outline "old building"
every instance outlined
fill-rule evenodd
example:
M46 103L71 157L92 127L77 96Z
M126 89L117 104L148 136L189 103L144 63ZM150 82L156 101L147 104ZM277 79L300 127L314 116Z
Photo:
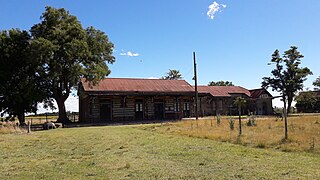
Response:
M272 96L267 90L263 88L259 89L249 90L239 86L198 86L199 96L199 107L198 111L201 116L207 116L219 114L224 115L234 115L238 113L238 108L234 104L234 100L238 97L242 97L247 100L246 106L242 108L242 114L248 114L250 111L258 115L268 115L273 113L272 102Z
M126 78L105 78L95 85L85 79L81 79L79 86L79 121L82 122L92 123L101 122L122 121L164 119L180 119L184 117L190 117L194 116L194 97L195 93L194 88L190 84L183 80L144 79ZM249 90L239 86L198 86L199 97L198 102L198 114L201 116L207 116L219 114L224 115L234 115L238 113L238 109L233 103L237 96L244 97L247 101L246 106L242 108L242 114L253 112L258 115L267 115L273 113L272 102L272 95L264 88Z
M194 90L192 86L183 80L144 79L122 78L105 78L95 85L85 79L81 79L79 86L79 122L101 122L120 121L141 120L164 119L178 119L191 116L193 105L192 105Z
M249 90L250 94L250 97L249 108L251 112L255 112L255 114L260 115L269 115L273 114L272 102L273 96L264 88L261 88L257 89Z

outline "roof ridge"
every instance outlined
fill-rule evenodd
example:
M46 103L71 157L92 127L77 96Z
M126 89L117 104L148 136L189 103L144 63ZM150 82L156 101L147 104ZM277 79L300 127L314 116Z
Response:
M115 79L130 80L159 80L174 81L184 81L188 82L186 80L182 79L162 79L158 78L160 79L155 79L141 78L130 78L132 77L126 78L117 78L111 77L107 77L100 80L111 79ZM85 77L81 77L83 78L79 78L82 79L86 79Z
M174 80L156 79L134 78L104 78L100 80L97 84L90 87L89 86L90 81L86 81L86 78L81 78L82 87L83 85L85 88L85 90L100 91L146 91L144 92L152 91L157 92L155 91L163 92L167 91L168 92L180 92L193 91L193 89L191 85L185 80Z

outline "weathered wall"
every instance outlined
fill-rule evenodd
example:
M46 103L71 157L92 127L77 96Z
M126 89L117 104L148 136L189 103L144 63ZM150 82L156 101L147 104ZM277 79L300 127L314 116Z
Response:
M186 98L189 102L193 98L190 96L135 96L109 96L101 95L95 96L91 95L91 96L86 95L79 98L80 122L88 122L92 123L97 122L101 122L101 114L103 109L101 107L102 104L111 104L112 108L111 113L111 117L112 121L126 121L135 120L136 116L135 108L135 104L136 100L142 101L143 105L143 119L146 120L150 119L155 119L155 101L159 101L163 102L164 106L164 119L177 119L182 118L183 114L182 103ZM178 105L176 104L178 99ZM190 106L190 112L192 109ZM189 104L192 106L192 103Z

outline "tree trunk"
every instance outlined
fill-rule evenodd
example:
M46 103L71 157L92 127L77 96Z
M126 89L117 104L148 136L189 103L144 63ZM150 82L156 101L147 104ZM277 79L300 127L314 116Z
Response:
M241 109L240 106L238 111L239 113L239 135L243 134L242 133L242 129L241 118Z
M288 126L287 111L286 99L287 98L283 97L284 107L283 108L284 114L283 112L284 117L285 127L285 135L284 139L287 140L288 138Z
M66 124L71 122L68 118L66 112L65 104L63 103L66 101L61 98L57 98L59 99L55 99L57 103L59 112L59 116L57 120L57 122L64 123Z
M293 99L294 98L290 98L288 97L287 111L287 114L291 113L291 106Z
M24 112L22 111L23 112L19 112L18 115L19 124L22 125L26 125Z

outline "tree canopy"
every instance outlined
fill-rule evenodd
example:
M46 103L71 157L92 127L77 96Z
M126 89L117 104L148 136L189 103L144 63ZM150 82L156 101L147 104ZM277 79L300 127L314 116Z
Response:
M307 91L305 92L300 92L298 96L295 97L296 104L295 105L297 109L298 112L309 113L315 113L320 111L320 97L318 96L316 92L311 91Z
M169 73L168 71L165 76L162 77L162 79L173 80L177 80L182 79L182 76L180 72L178 71L180 70L173 70L169 69Z
M33 58L30 49L30 44L31 38L28 32L17 29L12 29L8 31L1 31L0 34L0 105L0 112L2 111L12 117L17 116L21 124L25 123L24 114L28 112L35 112L37 109L37 103L43 101L45 98L45 92L42 90L40 78L36 71L39 62Z
M287 111L289 114L290 110L291 104L295 96L298 91L303 89L303 82L307 79L306 77L312 73L309 68L305 67L300 67L301 60L304 56L297 50L298 48L292 45L289 50L285 51L282 57L280 57L279 50L275 50L275 51L272 55L271 64L275 64L275 68L271 72L271 77L263 77L262 87L266 88L271 87L273 91L280 92L284 105L285 127L285 139L287 139Z
M234 86L234 84L230 81L218 81L216 82L212 81L208 83L208 86Z
M24 123L24 113L29 112L36 112L38 102L45 102L46 106L53 107L53 100L56 100L59 110L59 116L58 121L63 122L67 122L68 120L64 103L73 88L77 87L80 78L85 78L94 83L111 73L106 63L112 63L116 60L112 55L113 49L113 45L109 40L105 33L92 27L84 29L77 18L64 9L58 9L47 6L45 11L41 17L41 22L33 26L30 31L22 31L15 29L0 32L0 111L8 114L11 116L18 116L21 123Z
M320 88L320 77L318 77L313 83L313 85L319 88Z
M36 49L34 56L41 62L40 66L41 70L40 74L44 79L47 86L48 97L54 99L57 103L59 111L59 116L58 121L63 122L68 122L68 120L64 103L68 97L72 89L77 86L80 78L84 77L91 81L98 81L111 73L106 63L112 63L116 60L112 55L113 49L113 45L109 40L105 33L92 27L84 29L75 16L69 14L69 12L62 8L58 9L51 7L46 7L46 11L41 15L41 22L33 26L30 31L33 38L32 43L33 49Z

